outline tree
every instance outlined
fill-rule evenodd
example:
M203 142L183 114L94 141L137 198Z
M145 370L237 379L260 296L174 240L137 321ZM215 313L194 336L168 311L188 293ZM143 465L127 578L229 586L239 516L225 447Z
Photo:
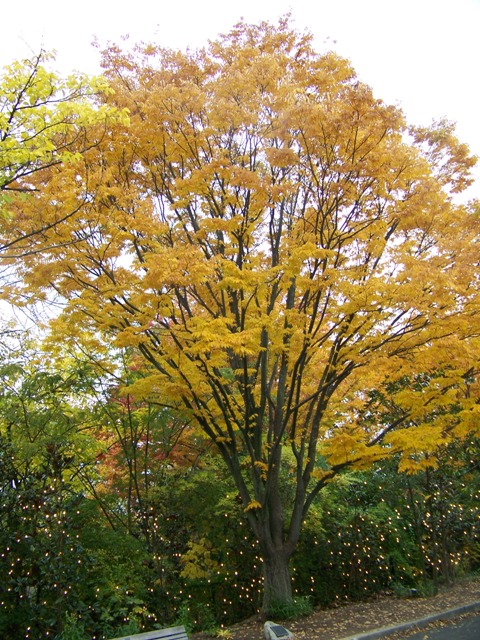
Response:
M346 61L333 54L316 54L310 36L294 32L285 19L277 26L240 24L202 51L182 53L148 46L125 55L115 46L104 53L104 73L115 91L105 99L117 108L130 110L130 127L114 122L102 143L69 167L52 170L47 199L41 192L21 207L22 219L31 220L40 206L47 221L61 201L85 203L76 215L33 239L34 252L18 266L24 289L37 296L53 288L68 302L52 326L55 337L100 333L143 357L143 376L129 391L138 399L173 399L218 449L233 478L264 563L264 609L292 600L289 566L306 514L322 487L343 469L368 467L376 461L404 450L407 461L477 427L478 404L475 378L463 397L458 389L467 379L478 348L478 213L453 199L468 183L473 160L445 122L428 129L408 128L400 111L375 99ZM432 370L443 371L445 385L431 376L422 393L396 395L396 413L386 411L380 420L364 419L374 390ZM463 407L450 422L440 408L454 397Z
M93 123L103 124L107 118L117 117L113 110L95 103L95 96L107 90L105 83L97 79L89 79L84 75L73 75L64 79L46 67L54 56L42 50L30 59L14 62L5 68L0 76L0 224L11 232L7 241L0 243L0 251L6 257L8 251L14 247L16 256L21 252L28 252L30 237L62 222L75 213L81 203L77 203L73 211L62 209L56 218L46 221L39 215L26 226L20 234L15 234L17 220L14 213L30 195L39 188L39 182L34 180L41 174L48 180L49 170L74 158L79 153L97 143L88 133Z
M52 371L28 341L24 339L16 342L12 339L0 352L0 443L2 453L0 457L0 513L1 565L5 576L1 589L2 609L0 627L5 638L61 632L68 611L76 612L73 594L83 572L86 559L79 538L79 508L85 500L79 478L89 465L93 469L98 446L95 440L85 397L85 370L69 371L65 365L63 371Z
M92 488L99 487L104 480L98 469L100 456L105 454L105 444L100 436L105 426L104 413L98 406L97 394L103 380L98 378L95 363L80 361L79 354L58 354L55 359L46 351L40 351L33 341L20 334L0 345L0 554L0 569L4 577L0 589L1 602L0 625L2 636L8 640L20 637L68 637L75 632L77 638L108 637L117 636L124 630L134 632L158 619L148 608L149 601L155 605L151 587L156 575L148 568L152 553L137 536L127 535L124 527L113 528L100 502L91 498Z
M155 402L139 401L124 391L128 386L128 381L141 375L125 353L120 357L112 358L114 373L100 375L92 384L92 391L96 396L95 414L97 422L103 426L97 437L103 440L105 449L97 459L97 467L101 480L90 478L87 472L84 477L86 483L108 517L113 528L118 524L136 538L142 537L150 553L155 557L159 546L163 546L163 534L160 528L162 520L168 518L168 512L158 512L156 502L159 490L170 482L173 468L194 470L206 447L203 440L199 441L186 421L172 409ZM114 509L109 509L108 500L113 497Z

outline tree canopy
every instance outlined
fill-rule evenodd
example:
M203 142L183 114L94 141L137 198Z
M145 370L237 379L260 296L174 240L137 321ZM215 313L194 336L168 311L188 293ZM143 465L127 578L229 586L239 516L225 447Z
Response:
M288 564L310 505L322 487L345 467L364 467L397 453L406 471L431 464L435 448L478 429L478 355L479 313L478 211L454 198L467 186L474 161L446 121L429 128L408 127L401 110L383 103L358 79L349 63L332 53L317 54L308 35L296 33L285 20L276 25L239 25L203 50L185 53L149 46L125 53L115 46L104 52L104 72L112 90L104 95L105 104L129 115L129 122L92 123L88 132L97 142L66 163L49 167L48 180L38 175L38 187L29 198L13 207L17 229L44 229L31 239L32 250L17 267L23 285L8 296L41 295L55 290L65 302L64 311L51 325L56 339L101 335L140 357L142 375L128 390L134 396L176 406L217 446L234 480L248 520L258 541L265 568L265 607L291 598ZM64 210L72 212L60 225L50 225ZM294 493L284 490L293 478Z
M30 59L15 62L4 68L0 76L0 220L7 233L8 239L0 245L0 250L3 254L15 245L15 255L28 250L30 238L45 228L59 223L72 214L63 208L56 218L43 221L41 215L25 224L20 235L14 233L19 222L16 215L29 195L37 191L39 174L46 180L52 168L73 160L95 142L88 134L89 127L94 123L101 124L108 118L117 117L107 105L100 105L94 98L109 89L103 80L89 78L83 74L77 74L64 79L48 67L54 60L54 55L42 50Z

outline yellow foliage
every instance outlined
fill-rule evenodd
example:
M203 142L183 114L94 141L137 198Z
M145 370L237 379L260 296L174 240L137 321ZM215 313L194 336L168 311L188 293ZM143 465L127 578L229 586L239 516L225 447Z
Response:
M140 357L146 374L135 390L143 397L160 395L179 407L221 451L245 500L254 478L256 490L246 509L252 522L269 499L262 491L279 494L281 462L308 486L325 481L344 467L362 468L392 454L403 454L402 469L428 465L437 446L478 428L480 307L478 245L480 217L474 207L458 204L453 196L467 181L473 160L445 123L431 131L417 130L408 138L403 113L379 100L358 79L347 60L314 52L311 38L291 30L286 19L277 26L241 24L200 52L175 52L151 46L124 54L113 48L105 57L105 75L112 88L103 98L113 113L129 113L129 119L108 119L86 131L95 144L32 182L30 197L11 203L2 242L10 243L17 230L44 229L32 238L27 256L15 264L20 284L5 291L18 300L46 298L52 290L66 301L55 339L88 333Z
M245 511L255 510L263 508L260 502L256 500L252 500L245 508Z
M188 544L189 550L182 555L181 560L183 567L181 573L182 577L192 580L197 580L208 579L219 573L221 567L220 563L212 558L212 547L207 539L202 538L196 542L191 540Z

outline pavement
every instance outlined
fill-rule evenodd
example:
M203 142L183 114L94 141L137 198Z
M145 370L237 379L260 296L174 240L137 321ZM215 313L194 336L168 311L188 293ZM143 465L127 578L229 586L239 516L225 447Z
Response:
M402 632L414 631L425 628L434 622L453 619L463 615L480 611L480 602L476 601L466 605L447 610L443 612L433 614L423 618L376 629L363 633L352 635L340 640L375 640L387 637L394 634Z

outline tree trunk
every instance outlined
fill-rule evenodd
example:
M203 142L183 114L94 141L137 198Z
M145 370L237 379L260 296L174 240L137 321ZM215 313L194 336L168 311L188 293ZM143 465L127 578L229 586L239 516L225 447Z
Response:
M274 549L270 547L263 551L263 569L264 587L262 612L267 616L280 606L292 602L292 593L291 580L289 568L290 553L287 553L283 550Z

